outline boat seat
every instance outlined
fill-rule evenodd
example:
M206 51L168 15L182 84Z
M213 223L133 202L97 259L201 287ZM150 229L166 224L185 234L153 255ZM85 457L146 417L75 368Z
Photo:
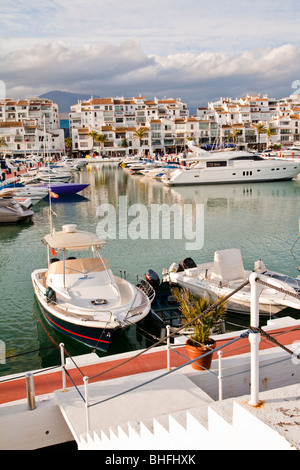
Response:
M241 254L240 249L231 249L216 251L214 257L214 263L211 275L211 279L222 282L243 282L246 277Z

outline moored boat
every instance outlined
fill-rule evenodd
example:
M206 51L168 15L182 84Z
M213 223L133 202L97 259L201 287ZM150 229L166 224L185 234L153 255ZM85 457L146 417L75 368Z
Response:
M21 204L16 200L12 198L5 198L1 197L0 200L0 224L14 224L24 222L32 218L34 212L26 207L26 206Z
M49 192L46 188L24 187L11 187L9 188L5 188L0 191L0 197L4 197L25 198L30 198L32 205L34 205L47 196Z
M148 314L151 307L151 300L141 287L134 285L122 278L114 276L106 260L100 255L100 250L105 243L95 235L89 232L78 231L76 225L64 225L62 231L50 233L44 237L48 255L48 268L36 269L31 276L35 293L42 311L47 321L59 331L92 347L106 351L122 330L140 321ZM73 251L84 253L88 250L92 252L91 256L77 259L72 256L67 259L66 254ZM56 254L62 254L62 259L57 258L51 259L49 255L55 251Z
M214 261L197 265L191 258L184 259L178 266L175 262L167 269L164 272L165 279L189 290L195 295L204 296L209 296L213 302L220 297L229 295L237 289L243 284L247 282L252 271L245 270L240 250L235 248L224 250L216 251L214 257ZM289 276L266 269L262 261L260 260L255 263L255 271L261 274L266 283L271 278L281 292L270 287L261 287L259 306L261 315L270 315L275 314L288 307L300 310L300 279L295 279ZM249 284L247 284L230 298L227 305L228 310L244 314L250 314L251 292ZM286 292L290 292L292 296L286 294Z
M49 182L51 183L45 183L43 187L46 188L50 188L51 191L58 195L65 195L76 194L80 192L89 186L89 184L79 183L71 183L67 182L65 183L63 182L59 183L53 182Z
M226 151L208 152L193 146L196 159L196 151L199 150L197 160L189 167L185 167L178 169L163 177L162 180L167 186L182 185L209 184L229 183L262 182L288 180L295 178L300 171L300 160L293 160L265 157L245 151Z

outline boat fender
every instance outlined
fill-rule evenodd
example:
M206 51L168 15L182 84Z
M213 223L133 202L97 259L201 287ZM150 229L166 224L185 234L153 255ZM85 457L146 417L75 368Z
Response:
M168 270L168 273L177 272L178 268L179 268L178 264L174 262L174 263L171 264Z
M46 292L46 297L47 303L54 302L56 302L56 294L54 290L50 287L47 287Z
M198 267L192 258L187 258L185 259L179 263L179 266L177 272L181 272L187 269Z
M154 270L150 269L149 269L147 273L146 272L145 277L147 281L154 289L159 287L160 285L160 279L156 272Z

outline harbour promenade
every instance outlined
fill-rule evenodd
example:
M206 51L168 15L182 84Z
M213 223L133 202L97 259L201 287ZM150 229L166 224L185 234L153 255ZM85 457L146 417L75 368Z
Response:
M97 382L137 374L149 372L157 370L167 370L167 357L166 346L160 346L152 349L143 354L138 351L100 358L96 354L90 355L93 359L93 364L84 364L80 358L77 366L77 358L73 361L67 359L67 369L72 370L71 377L72 381L67 376L67 386L81 385L83 376L94 377L90 382ZM0 404L26 398L26 386L24 374L17 374L4 377L0 382ZM56 390L61 388L62 380L60 366L49 369L33 371L36 395L42 395L48 393L52 393ZM236 333L226 334L225 337L215 336L218 350L230 340L238 338L238 342L235 346L225 349L222 354L224 358L250 353L250 345L248 337L242 338ZM290 327L284 327L275 330L269 329L268 333L276 336L281 344L291 344L299 339L300 325L291 329ZM175 345L171 349L171 368L179 367L189 362L187 350L184 343ZM266 340L261 340L259 349L262 351L275 347L273 343ZM213 360L217 360L218 356L216 352L213 355Z
M200 372L193 369L187 358L184 344L171 346L171 369L167 368L166 346L160 346L142 354L137 350L102 359L93 353L66 359L67 380L64 384L60 365L51 370L33 371L36 405L34 410L29 410L24 375L3 377L0 387L0 423L3 430L0 442L6 449L39 448L75 440L79 450L89 450L190 449L274 449L299 449L298 416L296 412L298 388L298 366L293 364L287 353L271 341L262 338L260 344L261 388L259 406L250 406L249 399L250 382L249 371L250 349L247 335L240 336L234 333L217 336L217 349L223 348L223 396L218 398L218 359L215 353L211 371ZM282 345L290 345L299 338L300 322L287 317L270 325L264 329ZM85 395L83 377L88 378L89 408L85 407ZM86 421L85 414L87 409L89 416ZM279 362L280 374L276 373Z

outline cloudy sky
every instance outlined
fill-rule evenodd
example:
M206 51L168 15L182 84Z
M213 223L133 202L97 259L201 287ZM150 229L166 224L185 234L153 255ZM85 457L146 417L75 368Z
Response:
M191 108L206 105L208 101L224 96L238 97L248 93L266 93L271 97L278 98L291 95L300 86L300 0L214 0L210 2L200 0L0 0L0 80L5 81L7 97L20 98L40 95L48 91L57 90L89 94L96 96L136 96L140 94L147 97L181 97Z

